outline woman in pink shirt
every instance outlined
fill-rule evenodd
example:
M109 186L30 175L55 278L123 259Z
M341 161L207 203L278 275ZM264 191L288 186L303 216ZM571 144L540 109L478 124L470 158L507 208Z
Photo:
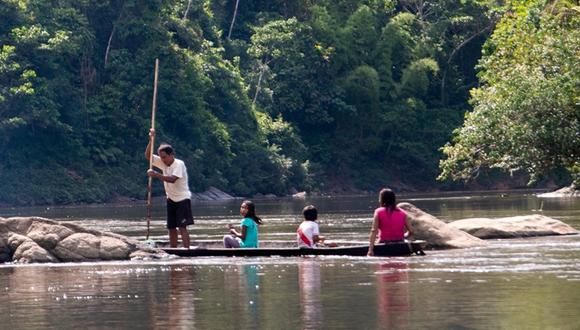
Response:
M370 236L369 249L367 255L372 257L374 254L374 249L377 233L379 233L379 242L384 243L396 241L403 241L407 237L411 236L413 232L412 226L407 219L407 214L396 206L396 197L393 191L387 188L383 188L379 194L379 203L380 207L375 210Z

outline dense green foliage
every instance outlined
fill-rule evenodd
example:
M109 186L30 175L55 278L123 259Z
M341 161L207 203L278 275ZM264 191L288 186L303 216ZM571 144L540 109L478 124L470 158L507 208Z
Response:
M513 1L491 37L486 43L484 56L480 64L481 69L480 78L483 85L472 93L473 112L467 114L463 127L457 130L453 145L448 145L443 149L447 157L441 164L443 177L469 179L477 175L481 168L499 168L510 172L525 171L534 180L564 167L578 186L580 182L580 5L561 1L552 2L540 1Z
M171 142L188 165L192 185L198 191L212 185L237 194L261 192L286 193L290 187L305 189L308 183L303 152L298 159L283 154L266 140L269 134L259 126L242 76L235 63L225 58L218 30L206 5L192 2L187 17L183 18L187 3L180 1L3 1L0 10L1 69L0 128L0 150L4 156L0 164L0 201L11 203L60 203L106 201L117 195L143 197L146 165L143 154L147 139L151 106L154 58L161 58L157 119L158 140ZM297 138L288 132L286 139Z
M476 82L473 68L479 58L481 46L494 24L488 17L488 8L474 1L443 1L435 3L423 1L318 1L313 6L285 1L239 1L236 24L226 47L226 55L241 58L241 69L258 108L275 118L281 118L294 126L305 144L315 180L328 190L343 186L371 189L387 184L420 188L434 185L440 148L449 138L451 130L460 124L467 105L468 91ZM226 16L221 25L223 29L229 29L231 17ZM236 1L230 1L231 9Z
M441 147L449 140L453 129L461 125L468 103L470 89L478 85L474 69L481 55L481 47L492 32L498 12L494 1L348 0L293 1L281 0L169 0L0 0L0 153L0 203L19 204L92 202L110 201L117 196L145 197L146 165L143 155L150 123L154 59L160 59L157 125L157 141L171 142L188 167L192 190L201 191L212 185L239 196L260 193L286 194L294 190L375 189L385 184L402 188L418 189L435 186ZM490 56L482 64L482 81L490 87L493 82L489 72L502 69ZM485 51L495 53L493 43L501 45L501 31L496 31ZM549 81L546 86L564 85L573 88L574 81ZM480 91L473 100L476 110L486 97ZM554 61L566 54L553 51ZM564 99L559 99L552 104L570 104ZM570 165L562 159L557 164Z

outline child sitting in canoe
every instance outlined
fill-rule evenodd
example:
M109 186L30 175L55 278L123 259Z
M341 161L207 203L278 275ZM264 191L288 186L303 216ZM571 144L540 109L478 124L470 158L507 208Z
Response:
M229 224L228 226L230 234L223 237L224 248L258 248L258 225L262 224L262 220L256 215L254 202L247 200L240 205L240 214L244 217L239 225L240 231L236 230L233 225Z
M320 235L318 223L316 223L318 213L316 208L312 205L307 205L309 206L304 207L303 212L304 221L300 225L297 230L297 241L298 247L303 248L314 248L318 245L319 246L336 247L336 244L333 243L329 244L324 244L325 237Z
M372 257L374 254L374 247L378 232L378 234L380 243L401 242L405 240L406 237L411 238L413 234L413 229L411 224L408 219L407 214L396 206L396 195L391 189L383 188L379 193L379 207L375 210L369 239L369 249L367 255Z

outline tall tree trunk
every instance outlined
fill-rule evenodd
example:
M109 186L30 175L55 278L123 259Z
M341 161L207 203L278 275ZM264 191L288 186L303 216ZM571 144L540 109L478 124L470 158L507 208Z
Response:
M85 117L85 128L89 128L89 118L87 106L89 96L91 89L94 84L96 75L96 71L92 64L91 57L90 59L91 50L89 49L84 51L80 59L80 75L82 83L83 90L82 107Z
M189 12L192 1L193 0L189 0L188 3L186 10L184 13L183 18L182 16L182 20L185 20L187 18L188 12Z
M261 83L262 79L265 69L265 65L260 64L260 72L258 82L257 82L255 94L253 98L252 105L254 106L256 102L257 98L261 88Z
M235 7L232 19L229 30L227 38L229 40L231 37L231 35L235 21L237 14L238 7L239 1L240 0L236 0Z
M109 37L106 49L104 60L104 66L106 66L108 61L108 57L111 46L112 40L116 29L116 25L113 25L113 27Z
M89 78L90 66L88 57L85 52L81 58L81 66L80 70L82 83L83 87L83 100L82 104L83 108L83 111L85 115L85 128L88 128L89 125L87 107L88 99L89 83L90 85Z
M116 30L117 23L121 20L124 9L124 3L123 6L119 12L119 15L117 19L113 24L113 27L109 37L106 49L104 60L104 66L106 66L108 61L108 57L112 42L114 34Z

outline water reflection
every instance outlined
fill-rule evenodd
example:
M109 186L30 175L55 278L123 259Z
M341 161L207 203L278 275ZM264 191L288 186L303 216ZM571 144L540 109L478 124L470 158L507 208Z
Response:
M164 304L148 304L152 309L151 314L159 313L159 309L163 313L156 318L161 319L167 318L166 323L165 321L157 323L155 329L191 329L195 328L195 304L194 306L195 296L192 287L195 282L195 269L185 269L181 266L175 265L169 265L169 296L165 308L158 306Z
M250 319L250 324L259 324L260 297L259 293L260 283L260 279L258 275L258 265L249 264L243 266L242 270L241 270L243 274L242 277L245 278L245 287L247 296L248 308Z
M112 269L106 266L69 267L22 266L10 268L3 268L0 272L0 287L6 288L0 303L0 323L3 327L16 329L21 328L48 328L57 324L74 323L81 318L86 326L97 324L106 325L115 324L121 327L131 325L131 320L147 320L149 315L141 303L131 303L131 301L139 302L144 291L140 288L136 289L132 283L131 278L139 271L131 269ZM86 317L90 315L102 315L107 314L107 318L95 317Z
M224 271L224 285L226 297L221 298L227 304L226 309L231 309L231 313L235 313L231 317L235 320L234 324L242 325L243 324L251 327L255 327L260 324L260 286L259 265L251 264L233 266L235 271Z
M16 324L19 320L27 319L27 323L33 325L38 325L47 324L50 314L46 309L34 310L35 306L49 305L51 299L46 294L48 291L50 296L55 295L56 288L50 284L45 276L38 276L39 273L21 268L14 268L9 270L9 273L4 272L2 278L7 280L2 282L2 286L7 288L8 292L2 295L2 299L21 302L17 305L13 303L6 306L9 310L2 310L2 314L9 315L8 324L4 323L4 326L16 326L10 320L16 320Z
M396 260L383 263L377 265L377 289L378 321L377 328L383 328L387 329L394 328L408 328L410 315L409 278L409 265L405 260L400 261Z
M490 241L490 245L484 248L429 251L426 257L398 258L319 257L315 258L199 258L166 261L93 263L50 265L0 265L0 329L84 328L139 329L257 329L366 329L407 328L448 329L526 328L580 329L577 311L580 300L580 235ZM305 203L312 203L325 211L320 220L329 236L366 242L372 214L376 202L373 196L366 198L342 198L299 201L282 200L260 201L267 221L261 234L266 242L290 242L295 238L296 218ZM555 199L539 201L535 196L473 196L462 198L417 199L410 202L448 222L466 217L495 217L541 212L580 229L580 199ZM124 213L120 207L107 213L108 206L58 209L38 214L33 209L17 210L20 215L40 215L140 238L145 233L144 226L133 208ZM224 224L235 218L240 204L216 203L196 205L196 223L192 232L196 239L216 241ZM153 219L154 234L165 240L164 206L160 205Z
M322 306L320 294L321 288L321 271L319 261L315 259L306 258L298 263L299 276L300 302L302 313L302 329L317 329L321 328L323 323Z

